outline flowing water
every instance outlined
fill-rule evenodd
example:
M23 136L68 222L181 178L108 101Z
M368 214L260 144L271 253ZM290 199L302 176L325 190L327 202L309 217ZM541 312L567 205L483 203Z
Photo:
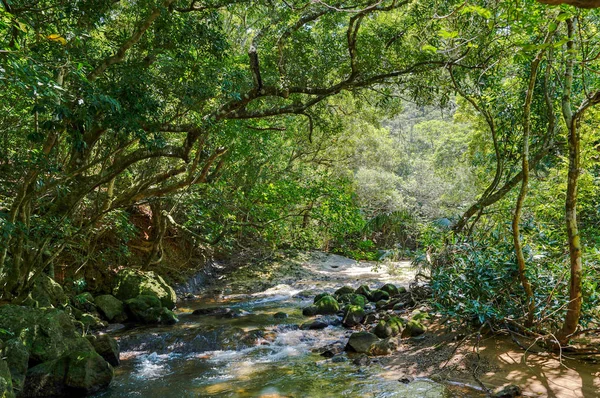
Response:
M114 332L121 345L122 365L116 369L116 376L110 389L97 396L102 397L359 397L424 397L473 396L457 388L449 390L446 386L424 379L405 384L387 375L383 366L376 362L360 367L352 363L352 355L343 354L328 360L312 350L331 344L344 344L351 331L335 325L336 317L325 318L331 325L322 330L303 330L298 327L310 319L301 315L301 308L312 303L312 297L300 297L297 292L308 287L330 290L342 285L394 280L399 284L407 285L407 274L395 277L385 273L372 273L369 267L343 261L338 258L330 258L314 268L315 273L328 276L317 281L303 281L294 285L280 285L266 291L251 295L232 295L213 300L199 298L181 303L178 314L180 321L177 325L165 327L142 327ZM193 315L191 311L201 308L222 308L225 306L237 314L233 319L214 314ZM288 317L283 319L273 317L278 312L284 312Z

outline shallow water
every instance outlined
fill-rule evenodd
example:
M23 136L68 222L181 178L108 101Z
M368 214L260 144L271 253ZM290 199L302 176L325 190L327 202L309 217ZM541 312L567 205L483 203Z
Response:
M311 351L337 341L343 344L351 332L337 326L329 326L323 330L301 330L297 327L310 319L301 315L301 308L313 302L296 296L300 288L280 285L261 293L226 297L218 301L196 300L181 303L178 314L181 321L176 325L165 327L143 327L115 332L121 346L122 365L118 368L110 389L96 396L101 397L313 397L421 397L472 396L458 388L448 390L445 386L425 379L403 384L396 380L383 377L385 369L376 362L368 366L358 367L352 363L352 357L344 353L335 362ZM222 306L242 309L249 314L231 319L223 318L213 315L191 315L193 309ZM284 311L289 316L285 319L274 319L273 314ZM361 282L353 271L348 273L355 284ZM354 270L350 264L345 269Z

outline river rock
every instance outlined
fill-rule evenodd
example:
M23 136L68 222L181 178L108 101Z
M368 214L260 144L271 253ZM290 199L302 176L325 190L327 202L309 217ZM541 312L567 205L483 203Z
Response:
M216 314L216 318L219 319L225 318L230 319L237 318L249 315L251 313L249 312L239 308L225 308L223 311Z
M320 330L326 328L328 325L329 327L328 323L321 320L314 320L316 321L309 322L302 324L300 328L303 330Z
M88 313L92 313L97 311L94 300L92 294L88 292L84 292L71 298L71 306L83 312Z
M368 299L364 296L359 294L349 293L350 294L345 294L338 296L338 302L343 303L348 303L354 305L358 305L364 308L367 303L368 303Z
M382 290L373 290L368 298L372 302L386 301L389 300L390 296L388 293Z
M314 303L317 308L317 314L334 314L341 310L337 301L333 296L328 295L321 298L318 302Z
M397 350L399 345L397 339L393 337L391 337L375 342L370 346L368 353L370 355L377 356L381 356L390 355Z
M84 328L84 331L91 330L101 330L106 328L109 325L96 316L92 314L85 313L75 318L80 321Z
M345 315L343 319L342 324L347 327L351 327L359 324L363 321L365 317L365 313L362 307L358 305L348 305L345 311Z
M0 397L5 398L12 398L15 396L13 392L13 386L12 382L11 375L8 364L4 359L0 358Z
M411 319L406 325L405 329L402 332L402 336L403 338L412 337L418 336L423 334L428 329L423 325L419 322L419 321Z
M124 306L122 301L111 295L99 295L94 300L95 304L98 310L103 317L110 322L121 323L127 320L127 317Z
M353 363L354 364L358 366L367 366L371 364L371 359L366 355L364 354L359 356L352 361Z
M78 352L74 351L59 358L42 363L28 370L22 397L71 396L88 395L108 387L113 377L113 368L100 355L93 351Z
M522 395L522 390L519 386L515 385L506 385L508 386L501 387L495 390L492 396L492 397L497 398L506 398L521 397Z
M333 297L330 293L328 293L324 292L326 293L321 293L315 296L313 300L314 305L315 304L323 298L328 296Z
M119 271L115 279L115 284L113 289L113 293L116 298L124 301L135 298L141 295L149 295L157 297L160 301L162 306L170 310L174 308L176 301L176 294L172 287L167 284L161 276L151 272L144 272L129 268L125 268Z
M14 305L2 305L0 309L0 328L5 330L22 339L29 352L29 365L35 365L61 357L64 353L75 351L93 351L91 344L78 333L71 319L64 311L52 308L41 309Z
M138 297L125 301L125 305L129 314L131 315L131 318L137 321L148 324L175 324L178 320L176 316L167 308L161 306L161 302L155 295L139 295Z
M343 352L345 347L345 345L341 342L336 342L320 348L319 348L314 351L318 353L322 356L326 358L331 358Z
M393 336L396 336L402 332L404 328L404 324L403 320L395 316L385 320L380 320L374 330L374 334L381 338L385 338Z
M106 334L100 335L89 335L85 337L89 340L92 345L97 353L101 356L110 364L115 367L120 365L120 353L118 344L116 340L110 336Z
M334 296L338 297L347 294L352 294L356 290L351 287L347 286L344 286L338 289L334 292Z
M289 315L287 313L283 312L278 312L273 315L273 318L278 319L287 319Z
M21 391L23 387L28 367L29 357L29 353L23 341L19 338L13 338L5 342L3 351L0 357L4 357L9 368L13 389L17 391ZM0 392L2 391L0 386ZM2 397L1 392L0 397Z
M310 306L303 308L302 313L305 316L314 316L317 314L318 310L317 306L315 305L310 305Z
M371 333L367 332L358 332L351 335L348 342L346 346L346 351L352 351L360 353L368 353L371 345L380 340L377 336Z
M369 298L371 294L371 290L368 285L361 285L356 289L354 293L362 295L368 298Z
M31 293L31 297L33 300L33 306L41 308L53 307L56 308L64 308L69 302L68 298L64 292L62 286L55 281L50 277L48 275L42 274L37 280Z
M387 292L390 297L392 297L398 294L399 292L398 288L394 285L390 283L386 283L388 284L383 285L379 290Z

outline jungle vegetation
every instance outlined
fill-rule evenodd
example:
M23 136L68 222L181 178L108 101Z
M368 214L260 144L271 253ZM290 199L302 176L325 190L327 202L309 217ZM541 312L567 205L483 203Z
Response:
M170 240L187 239L197 256L252 249L326 249L360 258L377 259L383 250L409 251L431 269L431 284L438 310L461 321L519 330L552 338L564 346L574 334L597 325L600 225L598 131L600 92L600 14L585 0L553 7L529 0L520 2L489 0L457 1L157 0L125 1L2 0L0 22L0 298L7 301L23 301L42 273L68 275L71 281L85 280L86 271L134 261L150 269L168 263ZM141 212L150 216L150 232L143 236L133 219Z

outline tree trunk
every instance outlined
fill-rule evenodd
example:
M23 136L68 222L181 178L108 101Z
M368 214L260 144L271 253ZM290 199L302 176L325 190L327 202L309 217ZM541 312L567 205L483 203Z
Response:
M567 23L569 40L567 44L567 63L563 98L562 102L563 114L568 130L568 136L569 162L567 192L565 207L565 219L569 245L570 273L569 301L563 326L557 334L558 344L563 345L568 343L569 338L577 329L581 313L582 299L582 264L581 245L577 222L576 206L577 202L577 187L580 170L580 147L578 127L578 120L580 113L574 117L572 111L570 98L573 79L574 59L575 55L573 38L575 21L568 19Z

